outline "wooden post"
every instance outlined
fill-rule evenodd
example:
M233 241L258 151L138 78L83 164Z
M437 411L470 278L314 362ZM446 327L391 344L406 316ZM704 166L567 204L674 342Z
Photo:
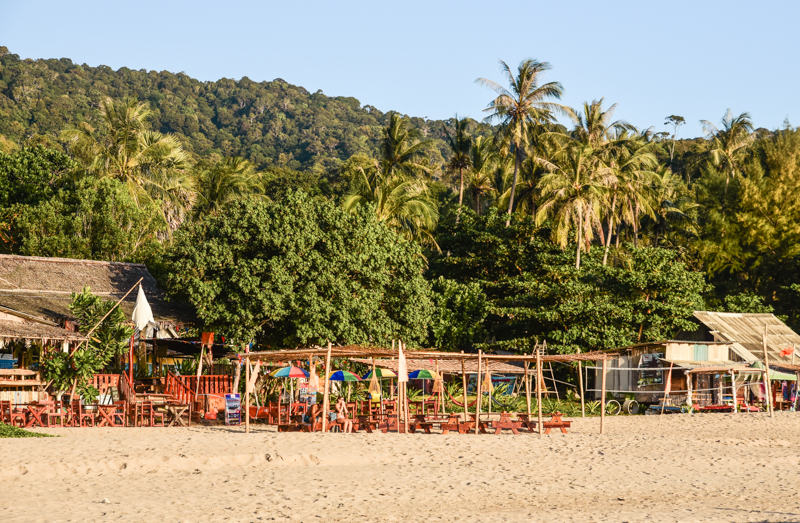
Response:
M769 414L771 418L774 416L772 401L772 391L769 364L767 334L767 324L764 325L763 346L765 365L765 384Z
M582 365L581 360L578 360L578 373L579 389L581 405L581 416L585 418L585 406L584 389L583 382ZM578 347L577 353L580 354L580 350Z
M605 406L606 386L607 382L606 377L607 359L602 359L602 367L601 390L600 413L601 417L600 424L600 435L604 434L605 422Z
M538 423L538 430L539 436L543 434L542 400L542 391L540 386L542 379L541 354L537 346L536 351L536 361L537 383L537 389L536 387L537 395Z
M551 379L553 383L554 389L556 396L557 401L561 400L560 399L559 394L557 388L557 383L555 379L553 370L552 366L552 362L548 362L549 364L549 368L551 375Z
M524 364L524 375L525 385L526 401L527 413L529 417L531 413L531 402L530 385L529 368L529 363L526 361Z
M409 412L407 392L407 381L403 383L403 396L404 414L404 433L407 434L409 433ZM404 353L407 348L406 343L405 345L402 341L398 341L402 346Z
M446 415L445 401L444 394L444 387L445 385L443 380L443 376L440 376L439 371L439 361L438 357L435 361L435 368L437 379L440 379L441 390L438 392L439 396L439 400L441 408L440 410L443 416Z
M323 370L324 387L322 427L322 431L324 434L327 428L329 405L329 383L328 374L330 371L331 345L330 340L328 343L328 348L326 358L325 367Z
M734 414L738 413L737 404L737 391L735 373L731 368L730 372L732 383L731 387L733 396L733 412Z
M482 352L480 349L478 355L477 380L476 385L477 393L476 412L475 435L479 434L479 426L480 410L482 401L481 378L481 364Z
M667 381L664 385L664 396L662 400L662 406L659 418L659 430L660 432L661 422L663 417L664 411L666 404L667 398L669 395L672 384L671 379L673 366L673 362L670 362L670 367L669 369ZM721 384L721 377L720 382ZM720 399L721 402L721 396Z
M246 368L245 391L245 432L248 433L250 432L250 417L249 413L250 399L250 357L251 356L247 355L246 360ZM201 361L202 359L202 348L201 350ZM199 383L199 376L198 378L198 385Z
M468 420L468 408L467 385L468 385L467 381L467 377L465 369L465 360L462 357L461 361L462 373L463 397L464 407L464 421L467 422Z

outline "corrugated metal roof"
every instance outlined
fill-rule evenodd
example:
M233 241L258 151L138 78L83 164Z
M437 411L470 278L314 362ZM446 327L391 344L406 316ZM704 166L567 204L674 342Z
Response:
M785 357L780 356L780 351L787 348L795 347L795 353L800 356L796 349L800 344L800 336L772 314L712 312L708 311L695 311L694 316L711 330L718 338L730 342L734 351L747 361L764 360L763 342L764 328L767 327L767 344L770 361L788 361Z

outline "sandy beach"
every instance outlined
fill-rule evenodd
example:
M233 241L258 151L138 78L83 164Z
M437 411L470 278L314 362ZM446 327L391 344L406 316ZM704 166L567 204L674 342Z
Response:
M800 415L778 412L772 421L764 415L706 414L607 418L607 435L598 436L599 418L575 419L570 435L504 435L278 434L273 427L257 425L249 436L242 429L224 427L97 429L43 429L61 438L0 440L3 463L0 473L0 520L7 522L126 521L393 521L800 521L797 465L800 460Z

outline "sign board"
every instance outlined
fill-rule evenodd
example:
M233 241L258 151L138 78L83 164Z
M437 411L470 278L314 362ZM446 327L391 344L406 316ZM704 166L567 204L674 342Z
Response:
M225 421L226 425L239 425L241 422L241 403L240 394L225 394Z
M299 394L300 402L305 403L311 405L316 403L317 387L310 385L308 378L301 378L298 380Z
M659 385L663 383L663 371L661 368L661 360L664 356L664 353L650 353L641 355L638 367L640 369L653 369L651 370L640 370L637 384L639 387L651 385Z

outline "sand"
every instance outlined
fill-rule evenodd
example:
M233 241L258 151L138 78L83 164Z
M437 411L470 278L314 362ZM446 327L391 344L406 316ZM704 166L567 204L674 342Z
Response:
M239 427L39 429L63 437L35 439L0 439L0 522L117 521L405 521L800 521L799 475L800 449L800 414L786 412L769 419L763 414L704 414L607 418L607 435L598 436L599 418L575 419L569 435L488 435L308 434L275 432L274 428L257 424L248 436Z

